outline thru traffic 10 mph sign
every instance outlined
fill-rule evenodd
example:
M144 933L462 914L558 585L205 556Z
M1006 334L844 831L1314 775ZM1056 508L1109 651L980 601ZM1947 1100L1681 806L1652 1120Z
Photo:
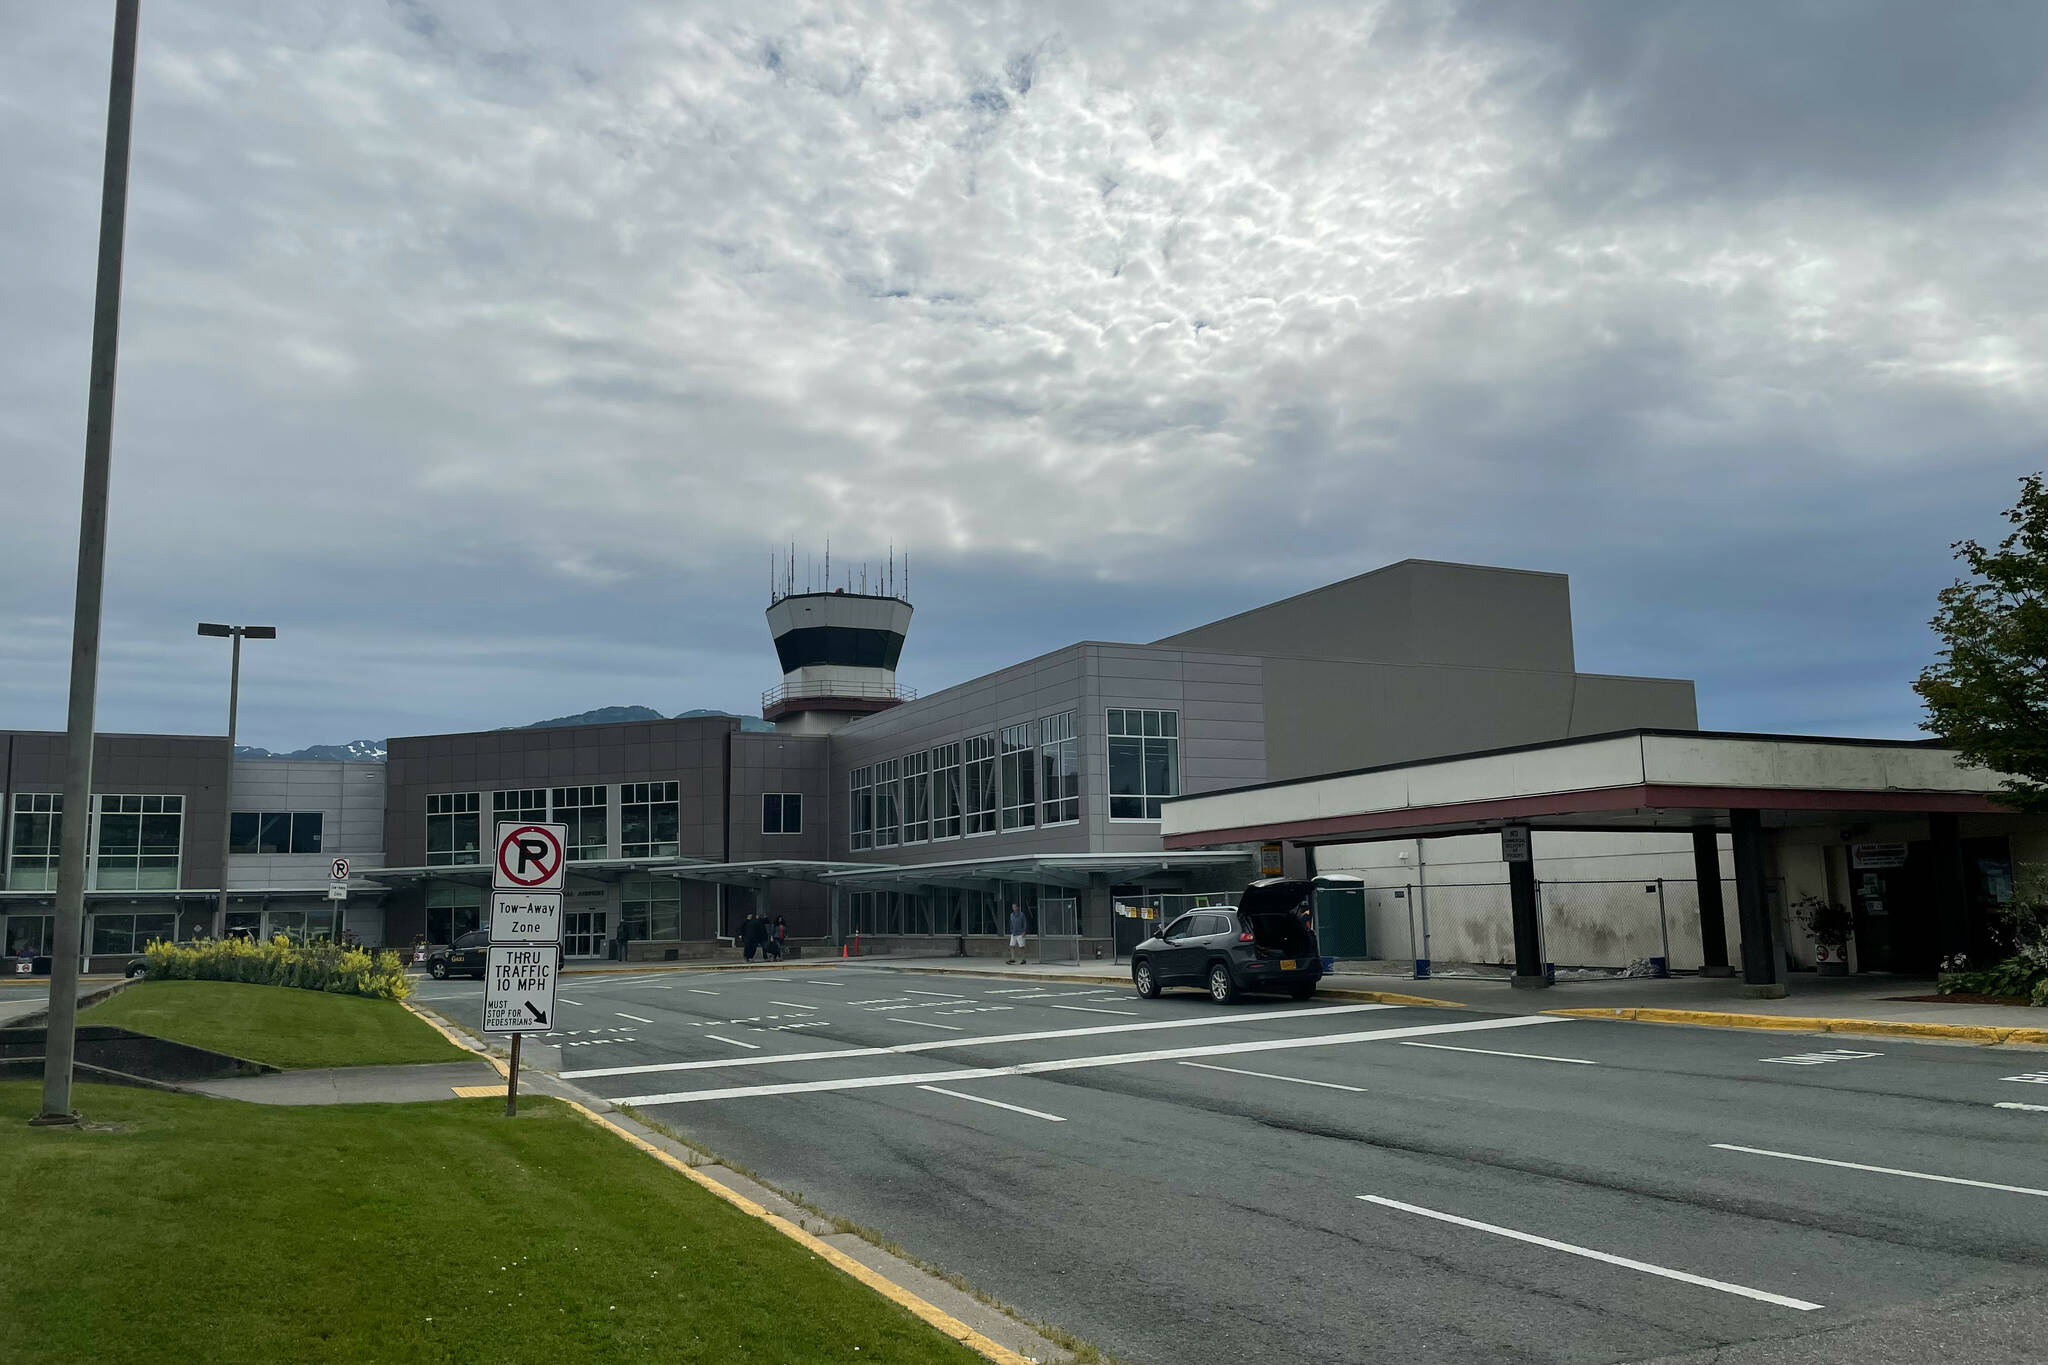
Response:
M493 945L488 948L483 1026L486 1033L546 1033L553 1028L557 955L555 944L531 945Z

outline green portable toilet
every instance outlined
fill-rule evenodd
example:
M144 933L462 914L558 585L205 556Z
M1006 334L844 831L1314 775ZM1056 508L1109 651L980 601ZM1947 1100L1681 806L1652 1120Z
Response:
M1315 877L1315 927L1324 956L1360 959L1369 957L1365 920L1365 890L1362 878L1346 874L1328 874Z

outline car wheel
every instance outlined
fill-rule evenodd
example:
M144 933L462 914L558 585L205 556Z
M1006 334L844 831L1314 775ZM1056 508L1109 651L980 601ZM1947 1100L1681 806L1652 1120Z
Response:
M1317 986L1313 983L1291 987L1289 993L1291 998L1297 1001L1305 1001L1311 998L1315 993Z
M1136 992L1140 997L1148 999L1158 998L1160 991L1160 987L1151 964L1146 961L1141 960L1133 966L1133 981Z
M430 975L437 980L446 980L448 976L448 969L445 961L435 960L429 967Z
M1219 961L1212 964L1208 976L1208 986L1211 997L1217 1004L1227 1004L1233 1002L1237 995L1237 990L1226 963Z
M126 975L131 980L144 978L147 973L147 963L139 963L131 965L127 970Z

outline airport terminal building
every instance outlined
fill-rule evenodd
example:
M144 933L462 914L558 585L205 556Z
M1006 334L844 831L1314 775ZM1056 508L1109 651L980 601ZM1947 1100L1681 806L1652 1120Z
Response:
M1409 560L1148 643L1081 642L921 697L896 681L913 609L903 597L843 591L775 593L767 617L783 681L762 696L769 732L723 717L393 738L384 762L232 758L224 737L105 735L97 741L85 942L96 967L124 958L152 937L230 933L346 934L368 944L441 943L482 924L488 900L485 848L497 819L547 819L569 827L568 953L577 957L681 958L714 952L749 908L786 919L796 940L863 938L874 947L996 950L1010 905L1079 952L1115 942L1118 905L1237 888L1276 856L1262 845L1170 850L1160 836L1163 802L1363 767L1645 727L1685 730L1697 725L1690 681L1583 674L1575 669L1568 581L1560 574ZM8 950L50 942L65 741L61 734L0 731L8 844L0 908ZM345 902L327 898L334 858L351 859ZM218 910L225 824L227 910Z

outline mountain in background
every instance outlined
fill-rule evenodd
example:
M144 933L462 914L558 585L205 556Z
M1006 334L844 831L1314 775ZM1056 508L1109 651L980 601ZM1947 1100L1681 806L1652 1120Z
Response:
M315 745L287 753L279 753L253 746L236 745L236 757L258 759L341 760L383 760L386 756L385 741L362 739L343 744Z
M384 760L387 753L385 741L362 739L343 744L315 745L291 752L275 752L254 746L238 745L235 751L237 757L255 759L323 760ZM536 729L612 723L656 721L669 718L652 708L641 706L612 706L503 729ZM676 719L727 717L739 720L741 730L773 732L774 726L760 717L699 708L677 713Z

